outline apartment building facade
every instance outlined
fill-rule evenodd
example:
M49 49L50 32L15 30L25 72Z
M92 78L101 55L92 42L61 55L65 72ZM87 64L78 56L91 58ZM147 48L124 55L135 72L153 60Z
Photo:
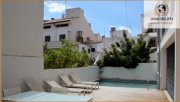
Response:
M180 89L179 85L180 85L179 75L180 71L179 66L179 46L180 48L179 41L179 36L180 38L179 32L180 34L179 25L179 12L176 10L179 10L179 1L174 0L170 1L166 1L166 0L164 1L158 1L157 4L167 4L169 8L169 16L174 18L176 21L176 27L172 26L174 25L168 26L162 25L158 27L153 26L155 25L148 24L149 28L153 28L152 31L157 33L157 41L156 39L157 45L157 64L158 68L157 77L158 85L158 89L163 90L164 90L170 102L179 102L180 98L179 94L180 94L179 88ZM150 16L154 13L148 13L143 15L144 17L146 16Z
M123 32L124 30L116 30L116 28L115 27L111 27L110 31L109 35L110 33L110 37L105 37L104 35L103 40L103 49L104 47L107 51L111 51L112 50L111 45L117 43L115 42L119 42L122 37L123 39ZM131 35L129 31L127 30L126 29L125 31L127 35L127 37L131 37Z
M91 24L87 22L87 21L84 15L84 11L80 8L74 8L70 9L67 9L66 12L66 16L64 16L60 19L56 19L52 18L51 20L44 20L44 29L43 33L44 37L44 42L46 42L47 43L49 48L58 48L60 47L60 43L59 43L62 39L71 41L75 43L80 44L82 44L78 46L84 46L85 48L89 48L87 47L89 46L84 43L98 42L102 41L102 36L101 38L100 34L94 34L91 28ZM81 51L81 48L80 49Z

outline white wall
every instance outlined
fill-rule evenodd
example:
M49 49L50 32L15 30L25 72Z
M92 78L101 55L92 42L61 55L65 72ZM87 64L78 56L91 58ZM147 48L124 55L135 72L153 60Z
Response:
M2 73L2 65L1 67L2 63L2 25L0 25L0 72ZM0 15L2 15L2 3L0 3L0 7L1 11L0 9ZM0 24L2 24L2 18L0 16ZM2 82L2 75L0 77L0 82ZM2 90L2 84L0 84L0 90ZM2 96L2 93L0 93L0 96Z
M58 82L58 75L68 75L69 73L73 73L80 77L81 80L86 81L93 81L99 78L99 68L96 66L90 66L88 67L74 68L58 69L46 69L44 70L42 76L43 74L42 78L43 77L42 79L52 79Z
M2 11L3 15L2 16L3 20L2 24L3 26L2 30L3 28L3 55L8 55L21 56L37 56L42 57L42 43L43 35L42 37L43 28L42 30L43 24L43 0L37 0L39 1L32 0L31 2L28 0L23 0L25 1L19 0L4 0L3 3Z
M83 47L88 53L89 46L84 44L78 43L78 50L81 51L82 51Z
M94 43L90 44L91 48L95 48L95 52L102 52L104 48L103 43Z
M2 57L3 55L2 64L3 68L2 71L3 76L2 81L3 89L8 88L10 88L23 85L22 79L26 77L32 77L37 79L41 78L41 74L38 74L42 71L43 67L43 34L42 36L43 30L43 0L37 0L39 1L33 0L3 0L2 15L1 15L3 19L2 26L3 24L3 36L2 41L3 39L3 43L2 47L3 51ZM22 87L20 87L24 90L26 88Z
M26 77L31 77L38 81L42 82L43 63L43 59L42 58L34 57L26 57L10 56L3 56L3 62L2 60L3 66L3 72L2 70L3 76L2 74L3 79L2 86L3 84L3 89L9 88L16 87L20 86L23 91L26 91L27 89L27 88L24 83L23 79L28 78Z
M135 80L151 80L156 81L157 79L156 72L157 74L157 63L141 63L136 67L138 68L132 69L128 69L121 67L105 67L103 68L103 72L101 74L101 78L114 79L120 79Z
M80 79L84 81L94 81L98 79L99 79L99 67L95 66L91 66L87 67L73 68L57 69L45 69L40 73L39 74L41 75L41 79L37 80L40 81L41 86L44 87L45 91L47 89L45 83L42 81L47 79L49 80L53 80L59 83L60 84L61 84L58 76L61 75L67 75L71 73L73 73L77 75L77 77L78 75Z
M179 102L180 100L180 94L179 96L180 92L180 78L179 80L180 76L179 74L180 72L180 62L179 64L180 56L179 54L180 50L179 52L180 46L180 40L179 42L180 34L179 36L180 32L180 29L177 29L176 34L176 38L175 43L176 41L175 47L176 51L175 52L175 57L176 55L175 60L175 89L173 90L175 90L174 94L175 92L175 97L174 98L176 102Z
M179 20L180 22L179 18L180 20L180 14L179 16L180 13L178 12L176 12L177 19L176 17L177 20L176 24L177 24L179 28L176 30L176 34L175 43L176 41L175 47L176 51L175 52L175 57L176 55L175 60L175 69L176 67L175 72L175 83L176 81L175 86L175 101L179 102L180 100L180 62L179 64L180 58L180 52L179 54L180 50L180 28L179 24L180 26ZM177 11L180 10L180 2L178 1L176 1L176 7Z

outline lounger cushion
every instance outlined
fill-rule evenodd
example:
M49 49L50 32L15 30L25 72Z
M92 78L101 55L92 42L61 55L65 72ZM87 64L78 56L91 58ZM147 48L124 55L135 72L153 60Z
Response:
M70 74L68 75L72 78L71 79L75 81L75 83L82 83L82 82L79 78L79 77L74 74Z
M55 93L59 93L66 94L68 93L68 89L66 88L53 87L52 86L51 92Z
M46 83L51 87L55 87L64 88L61 86L56 82L52 80L45 80Z

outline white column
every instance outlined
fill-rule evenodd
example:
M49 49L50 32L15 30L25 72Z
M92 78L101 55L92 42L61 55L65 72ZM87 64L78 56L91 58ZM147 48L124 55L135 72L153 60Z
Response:
M176 35L175 39L176 37L175 42L175 87L174 92L175 90L174 95L174 101L176 102L180 102L180 28L176 30L176 34L175 37ZM180 22L179 22L180 20L180 15L179 17L180 12L179 14L180 8L180 1L178 0L177 0L175 4L176 6L175 5L176 9L176 10L175 14L176 12L177 27L180 27Z
M178 29L176 33L175 48L175 80L174 95L174 101L176 102L180 102L180 29Z

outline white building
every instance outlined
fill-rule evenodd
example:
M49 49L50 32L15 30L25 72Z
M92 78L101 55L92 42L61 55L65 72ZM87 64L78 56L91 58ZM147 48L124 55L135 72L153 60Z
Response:
M103 58L102 53L103 53L104 45L103 47L103 42L93 42L95 43L90 43L88 44L89 46L88 52L90 53L90 57L94 59L95 60L99 55L101 56L97 59L99 60Z
M116 43L117 42L121 41L120 40L120 38L105 38L104 36L103 41L103 49L104 47L107 51L111 51L112 50L111 45Z
M81 45L78 45L79 50L82 50L82 46L83 47L87 49L88 47L87 45L83 45L85 43L98 42L102 41L102 37L98 34L94 34L91 28L91 27L90 23L88 23L84 15L84 11L80 8L74 8L70 9L67 9L66 12L66 16L60 19L56 19L52 18L51 20L44 20L44 29L43 33L44 37L44 42L47 42L49 48L59 48L60 46L59 40L60 41L63 39L71 41Z
M180 85L179 72L180 74L179 51L180 44L179 39L180 37L179 32L180 34L179 28L173 28L167 27L169 28L157 28L152 30L157 32L157 43L158 43L157 47L157 51L158 69L157 77L158 83L158 89L163 90L165 91L166 95L170 102L179 102L180 100ZM171 0L173 1L164 1L169 7L169 15L175 19L176 19L177 27L179 27L179 6L179 1ZM147 12L149 13L145 14L144 13L144 17L151 15L155 12L151 13ZM153 25L148 24L148 27L153 27ZM158 3L162 3L162 1L157 1ZM176 14L176 17L173 16L173 14ZM154 35L155 37L155 34L151 34Z
M160 29L156 30L159 32L159 44L158 48L159 64L158 62L159 70L159 87L161 90L165 90L166 94L168 97L170 101L179 102L180 98L179 93L180 95L180 91L178 91L180 86L179 71L180 73L179 56L179 52L180 44L179 40L180 36L179 34L180 32L179 28L170 29L162 28L164 29ZM174 4L177 5L179 4Z
M127 37L131 37L131 35L128 30L116 30L116 28L115 27L111 27L110 36L110 38L123 38L123 32L125 31L127 35Z
M103 37L102 41L103 39L103 48L104 48L108 51L112 50L111 45L116 43L117 42L121 41L119 40L123 38L123 32L124 30L116 30L116 28L115 27L111 27L110 33L110 37ZM127 35L127 37L131 37L131 35L128 30L126 30L125 31Z

